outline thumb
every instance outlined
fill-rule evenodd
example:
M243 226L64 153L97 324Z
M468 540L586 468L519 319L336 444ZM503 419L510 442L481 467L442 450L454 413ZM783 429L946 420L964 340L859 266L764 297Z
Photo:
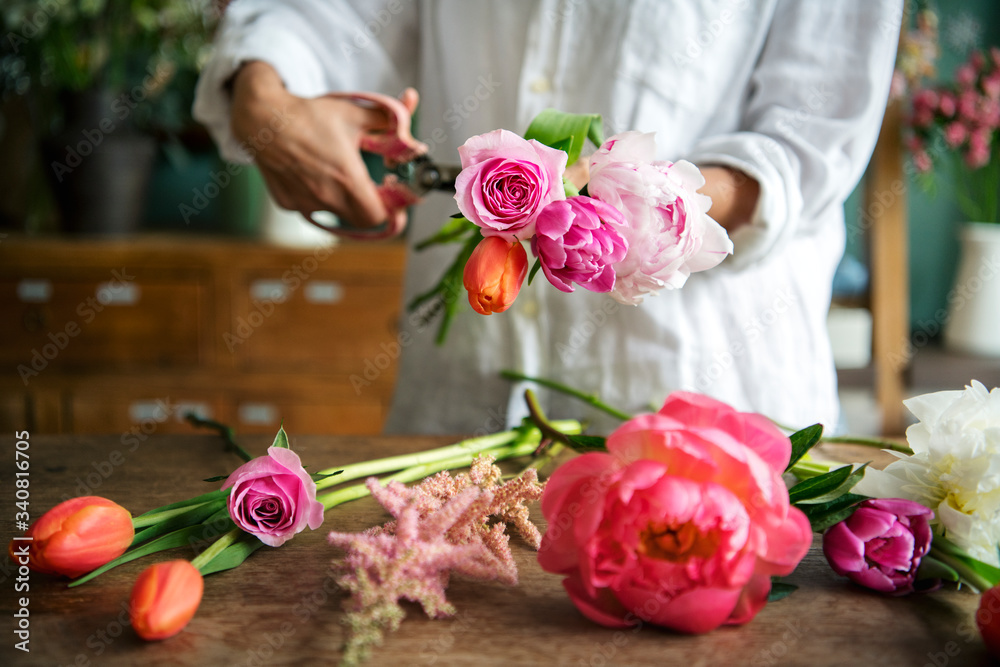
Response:
M411 115L416 109L419 103L419 94L417 90L411 87L407 87L401 94L399 98L402 103L407 109Z

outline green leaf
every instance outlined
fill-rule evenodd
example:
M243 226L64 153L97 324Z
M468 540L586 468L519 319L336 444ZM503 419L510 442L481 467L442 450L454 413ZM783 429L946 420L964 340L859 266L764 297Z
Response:
M772 581L771 589L767 598L767 602L771 602L783 599L798 589L797 585L790 584L778 581Z
M326 478L338 475L343 473L343 470L339 470L332 473L312 473L310 476L313 481L316 482Z
M809 450L819 442L823 432L823 428L821 424L816 424L800 430L789 436L792 445L791 458L786 468L786 472L792 468Z
M867 498L867 496L850 493L846 493L830 501L811 504L801 504L796 506L805 513L808 518L817 517L832 512L838 512L845 509L853 507Z
M446 244L461 241L467 234L474 233L478 233L479 228L460 213L456 216L452 216L436 233L420 242L414 247L418 250L422 250L433 245Z
M571 181L564 177L563 179L564 191L566 198L568 198L580 195L580 192Z
M940 579L952 582L959 582L961 577L956 570L944 563L929 555L925 555L922 559L916 574L916 580L935 579Z
M851 475L852 466L846 464L845 466L821 475L801 481L789 490L789 499L792 504L808 499L818 497L836 489Z
M208 563L201 568L202 575L207 575L235 568L241 564L255 551L265 545L256 536L245 533Z
M530 285L535 275L541 267L541 262L540 258L537 258L534 263L529 273L527 280L527 284Z
M134 518L147 517L151 515L191 505L199 505L221 497L229 496L229 489L223 490L219 489L193 498L159 507L138 516Z
M836 499L847 493L863 478L865 469L867 468L868 462L860 466L848 475L839 485L832 489L818 495L798 500L796 505L807 505L817 503L825 503ZM811 478L815 480L819 478Z
M120 565L148 555L169 549L190 545L194 541L202 539L207 529L219 530L209 523L185 527L170 533L136 548L131 549L118 558L70 583L69 587L81 585ZM224 528L219 534L223 534L235 526L232 522L228 520L228 527Z
M289 444L288 440L287 435L283 428L283 423L279 428L279 429L271 446L274 447L289 449Z
M534 139L548 146L565 151L568 155L567 166L575 164L586 141L589 137L596 145L601 145L593 139L603 139L602 118L597 114L571 114L547 108L535 117L524 136L526 140Z
M183 527L199 525L221 509L225 509L227 503L225 497L220 499L197 506L187 512L166 519L148 527L136 533L130 548L134 548L138 545Z
M607 452L606 442L606 438L599 436L575 435L568 435L568 439L573 450L579 453L594 452L594 451L603 452Z
M816 533L823 533L829 528L849 518L855 512L855 507L852 506L838 510L811 515L807 515L812 531Z
M211 483L220 481L228 479L229 475L218 475L220 476L215 476L208 478L203 479L204 482Z

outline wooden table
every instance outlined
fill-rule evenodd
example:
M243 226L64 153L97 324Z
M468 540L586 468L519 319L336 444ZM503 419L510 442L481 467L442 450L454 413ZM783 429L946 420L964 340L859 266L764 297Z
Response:
M989 665L986 650L971 622L979 597L953 590L903 598L887 598L858 589L830 571L816 545L790 580L801 588L790 597L767 606L751 623L701 636L683 636L650 627L620 632L595 625L575 610L557 578L537 566L533 552L514 537L511 541L522 579L516 588L454 578L447 595L459 610L455 619L429 620L413 605L404 623L374 654L371 665L655 664L698 665ZM65 583L33 572L30 579L30 654L15 650L12 615L16 608L15 573L6 559L0 571L1 665L289 665L337 663L344 635L340 593L326 571L335 551L324 542L326 529L358 531L384 521L387 515L369 498L331 510L321 531L302 533L279 550L261 549L238 569L208 577L200 610L184 632L166 642L141 642L127 625L126 603L134 578L158 556L127 564L82 587L67 590ZM150 436L133 451L119 437L31 436L31 514L35 519L65 496L90 493L111 498L136 513L207 490L203 478L228 473L238 463L213 436ZM292 446L313 469L446 444L450 438L292 437ZM8 508L0 516L3 540L13 535L14 435L2 435L0 473ZM263 452L270 439L245 438L251 453ZM174 556L191 558L194 554L180 550Z

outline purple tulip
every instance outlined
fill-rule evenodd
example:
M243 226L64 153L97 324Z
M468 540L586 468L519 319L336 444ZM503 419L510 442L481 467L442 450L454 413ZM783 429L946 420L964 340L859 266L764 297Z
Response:
M849 518L831 527L825 534L823 540L823 552L834 571L858 584L877 591L897 595L907 594L914 591L914 581L923 556L930 550L932 537L929 521L934 515L932 510L916 502L902 499L869 499L862 502Z
M585 196L577 196L550 203L540 213L536 222L536 234L532 241L532 251L540 259L542 270L553 285L565 293L574 291L573 282L593 292L610 292L615 286L614 265L625 257L629 245L618 231L625 225L622 213L608 204Z

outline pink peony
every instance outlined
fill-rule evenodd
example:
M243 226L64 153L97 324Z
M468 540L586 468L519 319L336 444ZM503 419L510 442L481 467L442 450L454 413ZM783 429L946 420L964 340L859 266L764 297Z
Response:
M624 627L646 621L687 633L707 632L723 624L741 624L750 621L765 604L772 576L792 573L811 545L811 528L803 512L789 505L788 493L781 476L790 458L790 441L762 415L739 412L722 403L701 395L679 392L671 395L657 414L639 416L625 423L607 439L608 453L588 453L570 460L552 474L542 498L542 511L549 524L538 555L544 570L566 576L563 583L574 604L589 618L608 627Z
M685 161L676 162L654 161L655 145L653 134L626 132L610 138L591 158L588 190L590 195L622 211L626 224L623 236L628 245L628 254L614 267L617 279L612 296L622 303L638 304L645 294L653 293L664 287L680 288L691 273L716 267L734 248L725 230L705 213L711 205L711 199L696 192L705 182L698 168Z
M549 204L539 214L536 225L536 235L532 240L532 251L540 260L542 269L551 283L563 292L574 292L573 282L593 292L610 292L616 283L613 265L625 257L628 246L620 234L625 222L620 211L598 200L582 195Z
M865 587L881 592L901 595L913 592L916 575L922 559L930 549L932 537L929 521L933 517L934 511L912 500L895 499L866 499L849 518L831 527L824 535L823 544L824 554L834 571Z
M550 202L566 198L562 179L568 155L563 151L550 148L534 140L527 140L505 129L495 131L469 138L459 150L463 169L457 178L455 199L462 214L481 228L483 236L499 236L509 241L530 239L534 233L536 216Z
M228 478L222 488L232 488L228 502L230 516L239 528L258 537L266 545L278 547L306 527L315 530L322 524L324 516L323 505L316 500L316 485L304 469L298 455L289 449L271 446L266 456L258 457L237 468Z

